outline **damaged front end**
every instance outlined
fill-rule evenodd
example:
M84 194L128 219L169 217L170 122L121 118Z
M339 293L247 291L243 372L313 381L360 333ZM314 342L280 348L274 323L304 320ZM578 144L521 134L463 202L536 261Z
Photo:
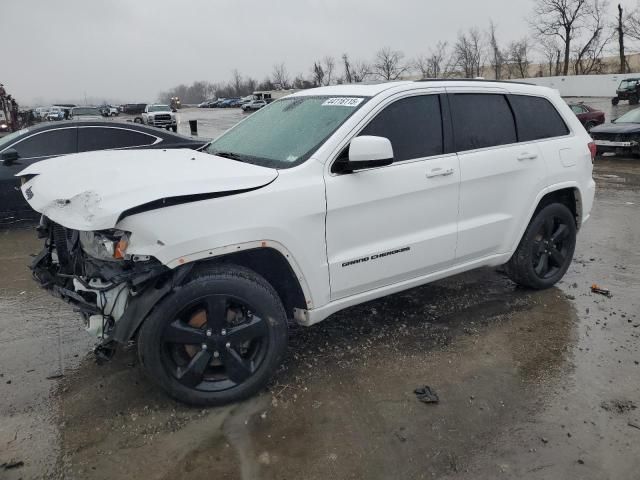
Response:
M170 291L184 277L188 270L185 266L175 270L170 269L152 257L127 254L129 233L118 230L107 230L96 232L72 230L55 223L43 216L38 228L39 236L45 239L45 247L34 259L30 267L34 277L43 288L50 290L52 294L72 304L83 317L87 331L99 339L95 352L99 361L112 357L118 343L125 343L133 338L137 329L156 303Z

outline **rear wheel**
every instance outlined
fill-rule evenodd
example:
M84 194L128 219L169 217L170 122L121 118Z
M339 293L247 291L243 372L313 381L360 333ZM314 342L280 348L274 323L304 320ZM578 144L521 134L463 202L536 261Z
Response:
M564 204L552 203L541 209L535 216L527 228L516 251L506 266L506 272L512 280L523 286L536 289L544 289L552 286L564 276L572 260L575 248L577 230L574 215Z
M142 326L139 336L138 352L144 368L153 381L175 399L194 405L220 405L248 397L264 387L283 358L287 343L287 319L281 302L274 290L262 277L247 269L236 266L219 266L199 274L174 291L159 304Z
M635 95L629 98L629 104L631 105L635 105L639 103L639 99L637 95Z
M588 131L589 131L597 125L596 122L592 121L588 121L585 125L585 129Z

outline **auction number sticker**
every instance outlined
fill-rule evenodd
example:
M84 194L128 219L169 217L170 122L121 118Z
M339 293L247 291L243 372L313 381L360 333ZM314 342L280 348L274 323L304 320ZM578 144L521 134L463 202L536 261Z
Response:
M355 107L359 105L364 99L355 97L334 97L326 100L321 106L338 106Z

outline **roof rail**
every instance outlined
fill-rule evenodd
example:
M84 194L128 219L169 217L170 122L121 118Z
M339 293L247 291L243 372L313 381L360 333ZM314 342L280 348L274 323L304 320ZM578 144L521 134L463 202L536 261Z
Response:
M415 80L415 82L441 82L445 81L450 82L470 82L493 83L502 83L513 84L528 85L535 86L535 84L530 83L526 82L506 80L475 79L455 78L427 78L423 79Z

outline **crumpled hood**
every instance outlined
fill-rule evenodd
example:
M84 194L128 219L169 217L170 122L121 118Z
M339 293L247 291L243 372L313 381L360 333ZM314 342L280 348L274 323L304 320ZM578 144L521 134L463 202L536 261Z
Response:
M277 170L245 163L187 149L163 150L99 151L64 156L38 162L21 171L17 176L37 175L22 186L22 192L32 208L65 227L78 230L97 230L113 228L124 211L156 201L188 196L191 202L207 198L205 194L212 194L239 191L258 188L272 182L278 175Z

